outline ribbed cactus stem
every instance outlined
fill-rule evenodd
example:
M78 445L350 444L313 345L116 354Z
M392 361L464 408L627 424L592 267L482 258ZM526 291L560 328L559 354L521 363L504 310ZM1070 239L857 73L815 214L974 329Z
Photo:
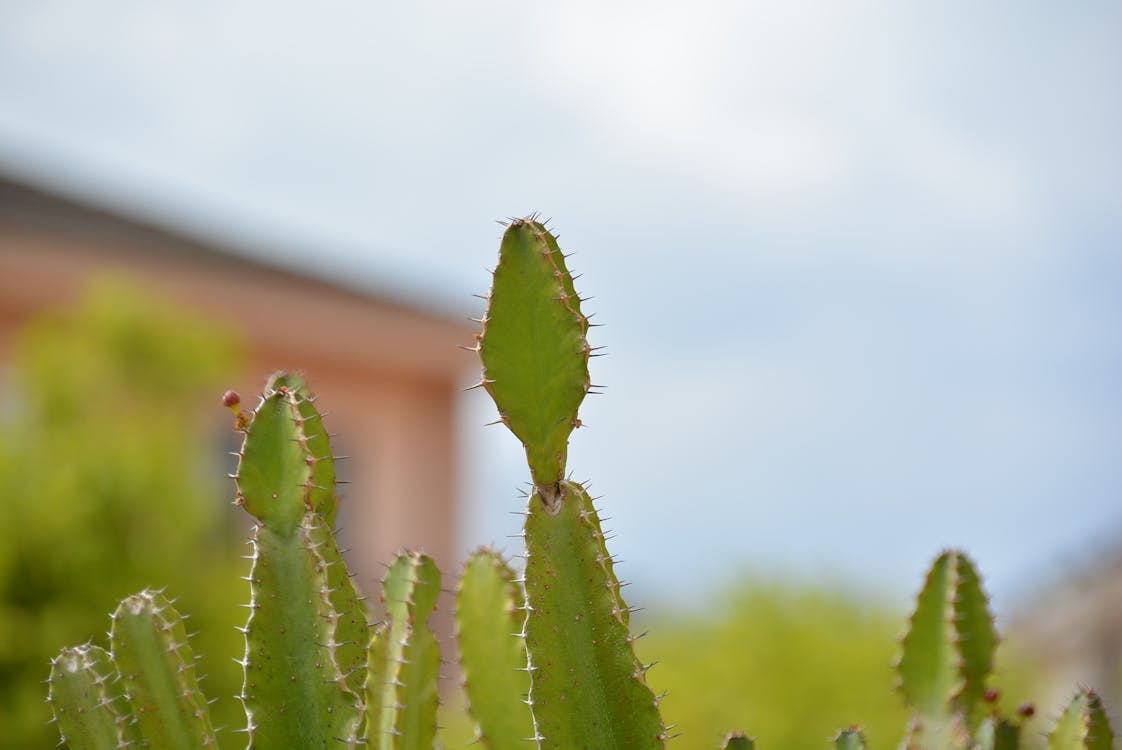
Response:
M209 716L208 702L199 687L194 656L180 615L160 591L145 590L122 601L112 616L111 642L113 657L118 669L140 732L149 746L174 750L194 750L219 747Z
M605 546L602 528L590 497L581 485L563 480L558 498L549 502L536 491L531 495L525 532L528 555L526 571L527 616L525 629L532 676L531 701L542 749L552 750L587 747L605 750L641 750L663 748L669 735L661 720L655 696L646 683L647 665L637 660L629 627L630 610L622 598L612 559Z
M241 698L246 710L250 749L260 750L352 748L360 744L361 698L359 688L364 678L365 611L347 572L330 526L336 510L333 472L322 468L333 464L326 432L300 378L281 372L271 378L251 419L238 418L246 434L237 476L238 502L258 520L253 539L250 616L246 626L245 681Z
M432 559L420 553L402 553L391 565L383 581L383 595L389 619L377 627L370 642L366 688L366 727L368 748L382 750L431 750L434 742L439 694L438 685L440 661L439 645L427 622L435 607L440 588L440 573Z
M1114 735L1099 696L1094 691L1083 689L1074 696L1062 714L1048 740L1048 750L1112 750Z
M986 598L973 564L962 552L951 550L940 555L933 564L918 598L909 629L902 642L902 653L897 666L900 689L914 713L908 744L919 747L939 747L966 742L981 719L980 708L998 639Z
M457 591L456 622L460 659L470 712L476 724L476 739L491 750L527 750L529 738L534 736L533 719L526 701L531 681L527 669L527 653L521 630L526 616L522 610L523 594L510 567L498 552L485 548L473 554L465 565Z
M72 750L116 750L131 747L138 738L123 692L123 687L106 651L99 647L88 644L62 650L51 662L48 699L63 742Z

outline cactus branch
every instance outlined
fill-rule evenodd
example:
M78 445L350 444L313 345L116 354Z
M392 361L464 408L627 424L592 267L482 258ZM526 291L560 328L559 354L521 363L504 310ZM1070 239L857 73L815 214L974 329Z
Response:
M218 745L210 719L207 700L199 687L195 669L195 659L180 615L159 591L146 590L122 600L112 618L111 640L113 657L119 671L140 731L149 746L178 750L215 749Z
M514 580L514 573L497 552L484 548L472 555L466 564L457 591L456 622L460 657L470 711L476 723L476 738L489 750L526 750L528 738L534 737L533 719L527 703L530 681L527 669L527 652L521 633L525 617L521 610L522 592Z
M369 670L366 683L366 719L367 747L382 750L431 750L435 736L440 656L437 640L427 624L440 592L440 573L432 559L420 553L409 552L398 555L383 580L383 596L389 619L375 629L369 648Z
M88 644L62 650L51 663L48 699L63 742L72 750L116 750L129 747L139 738L131 722L131 716L109 654L102 648Z

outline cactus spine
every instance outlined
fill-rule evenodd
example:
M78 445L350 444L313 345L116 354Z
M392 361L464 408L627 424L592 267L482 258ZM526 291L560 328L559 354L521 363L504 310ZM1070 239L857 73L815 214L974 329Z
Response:
M531 676L530 700L540 749L587 748L639 750L664 747L667 735L654 695L644 681L647 667L636 659L628 626L629 610L622 598L596 510L582 485L565 480L568 436L579 425L578 408L591 387L587 365L592 350L586 338L589 323L554 235L535 219L513 220L504 235L478 347L484 367L482 382L495 401L502 420L524 444L533 483L525 526L527 563L525 576L526 604L525 636Z

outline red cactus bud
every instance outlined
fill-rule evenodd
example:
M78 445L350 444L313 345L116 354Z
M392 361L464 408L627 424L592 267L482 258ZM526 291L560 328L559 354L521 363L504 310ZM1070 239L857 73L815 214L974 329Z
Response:
M1035 708L1033 704L1029 703L1022 703L1017 710L1018 715L1024 718L1031 718L1035 713Z
M991 687L986 689L984 693L983 698L987 703L996 703L1000 696L998 689Z
M235 390L228 390L223 394L222 401L223 405L230 408L237 406L240 402L240 396Z

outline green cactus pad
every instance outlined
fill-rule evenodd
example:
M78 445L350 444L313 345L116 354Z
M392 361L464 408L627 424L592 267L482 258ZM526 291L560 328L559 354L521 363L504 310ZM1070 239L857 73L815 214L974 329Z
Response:
M588 326L563 256L553 236L540 223L530 218L512 221L503 238L479 345L483 368L483 384L494 399L502 419L524 444L535 485L553 485L564 477L569 435L578 424L578 409L590 387L588 369L590 349L586 339Z
M309 398L302 377L281 372L273 375L267 383L259 404L247 426L236 479L239 503L261 522L280 534L294 534L306 511L313 510L324 516L329 526L333 526L336 510L334 463L327 433L320 416Z
M440 657L438 642L427 624L440 592L440 573L432 559L425 555L413 552L400 554L391 565L383 581L383 595L389 619L376 629L370 643L366 687L366 719L367 747L382 750L431 750L435 739Z
M99 647L88 644L63 650L51 663L48 699L63 742L72 750L115 750L128 746L138 738L131 721L130 711L123 694L123 686L119 680L108 653Z
M160 592L146 590L122 600L112 617L111 641L113 657L119 671L141 734L149 746L174 750L197 750L201 748L217 748L218 744L209 717L208 702L199 687L195 669L195 659L180 615Z
M526 701L530 686L525 643L521 635L525 617L521 607L523 596L510 567L497 552L484 548L472 555L466 564L457 591L456 623L460 658L470 710L476 725L476 738L489 750L526 750L527 740L534 736L533 719Z
M637 661L628 627L630 611L621 597L613 563L605 547L599 518L584 487L564 480L556 503L551 503L535 491L530 498L525 530L527 552L526 585L527 606L526 637L531 659L531 702L542 750L593 748L600 750L662 750L668 731L661 721L656 698L644 680L647 667Z
M250 575L252 596L246 634L245 681L242 698L246 711L253 750L324 750L358 745L359 697L351 688L347 673L352 659L343 646L356 637L350 624L361 617L357 596L352 593L341 598L331 588L334 566L343 566L335 541L323 517L312 511L304 515L294 535L277 534L268 526L258 526L254 540L253 568ZM342 612L336 606L340 601L353 608Z
M914 725L929 731L938 726L949 731L948 720L956 715L966 731L976 726L980 718L978 708L985 690L985 681L991 670L997 638L987 600L974 566L964 553L948 550L935 561L920 592L909 629L903 640L901 656L897 666L901 691L918 718Z
M1072 698L1048 739L1048 750L1113 750L1113 733L1099 697L1094 691L1082 690Z

